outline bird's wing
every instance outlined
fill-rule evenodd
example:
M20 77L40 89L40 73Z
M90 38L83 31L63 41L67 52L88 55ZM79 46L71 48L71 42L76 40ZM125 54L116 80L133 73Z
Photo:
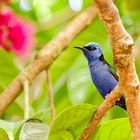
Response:
M118 76L115 72L110 65L107 64L109 68L109 71L116 80L119 81L119 77Z
M127 109L126 106L125 102L125 98L122 96L117 102L116 100L116 105L118 105L124 109L126 110ZM109 71L116 80L119 81L119 77L118 76L115 72L110 65L110 63L109 65L106 61L106 63L108 67L108 69Z
M119 81L119 77L118 76L112 68L110 64L105 60L103 55L101 55L99 59L101 60L99 61L101 61L108 66L108 70L114 78L118 81Z

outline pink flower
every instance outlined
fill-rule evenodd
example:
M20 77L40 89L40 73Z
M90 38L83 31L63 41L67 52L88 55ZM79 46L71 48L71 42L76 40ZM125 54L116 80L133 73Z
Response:
M21 20L21 19L14 14L11 10L8 9L2 13L0 13L0 47L4 48L5 50L13 52L21 58L24 59L28 56L30 55L28 54L32 51L34 44L34 42L33 35L35 31L33 25L32 25L26 21Z
M2 0L3 2L8 3L12 0Z

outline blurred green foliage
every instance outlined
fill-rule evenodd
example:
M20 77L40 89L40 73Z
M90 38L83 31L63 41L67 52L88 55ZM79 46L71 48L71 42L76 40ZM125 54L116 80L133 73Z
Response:
M57 115L65 109L73 105L82 103L86 103L94 105L97 107L101 104L103 100L96 89L93 85L88 68L86 60L80 51L73 48L73 46L79 45L83 45L91 41L95 41L102 45L105 58L112 65L114 69L116 69L113 65L112 54L111 50L109 46L109 40L107 32L101 20L97 18L89 27L82 32L69 44L69 48L63 52L51 66L51 72L53 87L53 91L55 107ZM13 0L8 6L12 8L18 15L26 19L31 21L35 24L36 28L36 47L33 53L39 50L46 44L72 20L80 12L75 12L70 8L67 0L29 0L25 0L26 4L21 2L23 0ZM42 72L35 80L32 85L30 89L31 94L30 97L30 115L34 117L45 121L49 123L51 122L49 106L49 103L47 95L47 87L46 80ZM116 0L115 2L119 10L122 21L127 31L133 36L135 41L140 34L140 11L139 7L138 0L129 1L127 0L122 1L120 0ZM12 54L1 49L0 50L0 92L7 88L7 87L14 78L31 60L25 62L21 62ZM2 117L2 119L10 121L20 120L23 119L24 109L24 94L21 94L9 108ZM107 120L123 117L127 117L127 113L122 109L118 107L113 107L105 117L103 121L109 121ZM89 5L93 4L93 0L84 0L82 11ZM138 57L136 62L136 66L139 78L140 76L140 62ZM67 132L63 132L62 136L63 135L68 135L71 140L72 135ZM6 133L0 128L0 137Z
M130 123L128 119L129 118L123 118L119 119L116 119L105 122L102 123L96 130L95 135L93 135L92 139L95 140L104 140L102 139L107 140L132 140L132 135L131 130Z

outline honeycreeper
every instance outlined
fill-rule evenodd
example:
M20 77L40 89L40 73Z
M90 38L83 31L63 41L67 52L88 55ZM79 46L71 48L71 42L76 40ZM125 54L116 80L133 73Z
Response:
M119 78L112 68L107 62L105 59L100 45L94 42L91 42L87 44L86 45L81 47L79 46L73 47L76 48L77 48L83 51L84 56L87 58L88 64L90 71L92 79L93 82L95 86L102 96L103 98L113 90L118 83ZM126 106L124 97L123 96L118 100L116 101L116 105L118 105L124 109L126 110Z

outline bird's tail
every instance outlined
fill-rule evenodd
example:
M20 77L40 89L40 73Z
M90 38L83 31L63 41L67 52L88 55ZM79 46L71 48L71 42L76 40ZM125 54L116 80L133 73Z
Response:
M120 106L121 107L126 110L127 109L125 101L125 98L122 96L117 102L116 100L116 105Z

